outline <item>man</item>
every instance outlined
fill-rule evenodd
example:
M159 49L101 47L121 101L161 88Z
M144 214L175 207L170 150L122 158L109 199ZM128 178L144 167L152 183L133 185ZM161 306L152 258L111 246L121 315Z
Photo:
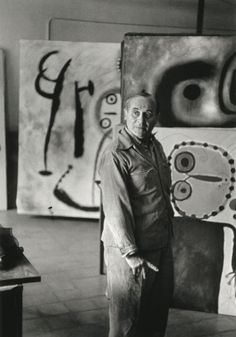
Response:
M103 153L100 169L101 183L105 218L102 238L105 249L105 260L107 267L107 291L109 300L109 312L110 326L109 337L163 337L165 333L169 308L173 291L173 261L171 248L173 211L170 203L169 194L171 182L169 166L161 146L151 133L158 117L157 105L150 95L142 93L131 97L124 104L125 126L118 132L117 136Z

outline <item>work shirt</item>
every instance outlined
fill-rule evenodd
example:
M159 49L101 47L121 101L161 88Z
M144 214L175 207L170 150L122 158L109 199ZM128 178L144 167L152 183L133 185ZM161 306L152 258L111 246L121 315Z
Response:
M127 132L125 128L122 128L114 139L105 150L102 156L100 167L100 172L102 195L103 207L105 216L102 240L106 246L118 247L124 257L125 256L138 251L153 250L167 246L172 234L172 225L171 220L173 212L169 197L171 182L171 178L170 169L161 145L152 135L151 137L148 152Z

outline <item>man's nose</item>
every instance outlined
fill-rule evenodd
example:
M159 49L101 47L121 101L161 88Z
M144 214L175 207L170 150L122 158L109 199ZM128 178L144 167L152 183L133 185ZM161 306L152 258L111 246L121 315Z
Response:
M145 117L144 113L140 113L138 117L138 121L141 125L142 124L145 122Z

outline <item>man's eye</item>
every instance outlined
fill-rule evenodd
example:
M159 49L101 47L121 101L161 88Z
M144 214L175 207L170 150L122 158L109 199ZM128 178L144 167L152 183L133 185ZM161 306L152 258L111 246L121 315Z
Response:
M145 117L148 119L152 117L153 115L152 111L146 111L145 113Z
M138 110L133 110L133 115L136 117L138 117L140 113L139 112Z

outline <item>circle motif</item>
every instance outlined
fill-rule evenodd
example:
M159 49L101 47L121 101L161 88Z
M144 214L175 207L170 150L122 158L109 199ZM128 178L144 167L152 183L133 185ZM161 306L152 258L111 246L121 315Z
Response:
M185 151L180 153L176 156L174 164L175 164L175 169L179 172L183 173L192 171L195 165L195 159L193 154L189 152Z
M190 100L192 101L198 99L201 94L201 90L198 84L191 84L187 85L184 89L183 93L184 97L185 97Z
M227 150L221 147L204 142L192 141L184 141L174 145L172 150L169 154L168 159L169 166L171 167L173 184L171 190L172 200L174 208L180 215L192 217L200 219L207 219L211 217L216 216L225 209L227 203L233 208L234 203L229 203L232 197L232 193L235 189L236 174L235 162Z
M187 182L183 180L180 180L175 183L173 187L173 196L175 200L182 201L187 199L191 196L192 192L192 190L191 185Z
M111 125L111 120L108 118L104 118L100 120L100 126L104 129L106 129L110 127Z
M106 96L106 100L107 104L114 105L112 104L116 104L117 100L117 96L114 94L109 94Z

